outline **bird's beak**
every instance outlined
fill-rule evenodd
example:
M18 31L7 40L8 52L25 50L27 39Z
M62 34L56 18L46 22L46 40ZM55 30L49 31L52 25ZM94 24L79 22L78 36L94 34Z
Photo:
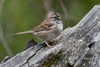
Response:
M61 19L61 17L57 17L60 19Z

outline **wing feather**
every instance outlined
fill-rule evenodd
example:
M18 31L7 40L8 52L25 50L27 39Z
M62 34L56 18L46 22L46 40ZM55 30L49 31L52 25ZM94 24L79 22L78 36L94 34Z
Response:
M55 24L51 23L51 21L49 17L47 20L46 20L36 27L31 30L34 30L36 32L43 31L47 31L51 29L51 27Z

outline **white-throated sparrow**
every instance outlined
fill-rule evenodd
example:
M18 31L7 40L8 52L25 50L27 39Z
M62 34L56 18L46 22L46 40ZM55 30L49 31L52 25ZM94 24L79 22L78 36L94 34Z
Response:
M44 43L46 43L48 47L50 47L46 41L48 41L52 40L56 38L60 35L63 30L63 26L60 15L57 13L53 13L52 15L45 20L40 24L31 30L23 32L19 32L19 33L12 34L13 37L13 35L24 34L32 34L36 36L39 40L44 41L46 42Z

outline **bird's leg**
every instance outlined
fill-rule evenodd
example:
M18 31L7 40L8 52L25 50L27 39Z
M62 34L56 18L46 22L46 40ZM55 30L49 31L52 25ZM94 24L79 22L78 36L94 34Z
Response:
M46 45L50 48L53 46L50 46L45 40Z

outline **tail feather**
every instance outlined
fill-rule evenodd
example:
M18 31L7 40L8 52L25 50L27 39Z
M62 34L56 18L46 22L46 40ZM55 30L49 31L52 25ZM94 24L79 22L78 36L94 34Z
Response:
M22 34L30 34L34 31L23 31L25 32L21 32L9 35L12 36Z

